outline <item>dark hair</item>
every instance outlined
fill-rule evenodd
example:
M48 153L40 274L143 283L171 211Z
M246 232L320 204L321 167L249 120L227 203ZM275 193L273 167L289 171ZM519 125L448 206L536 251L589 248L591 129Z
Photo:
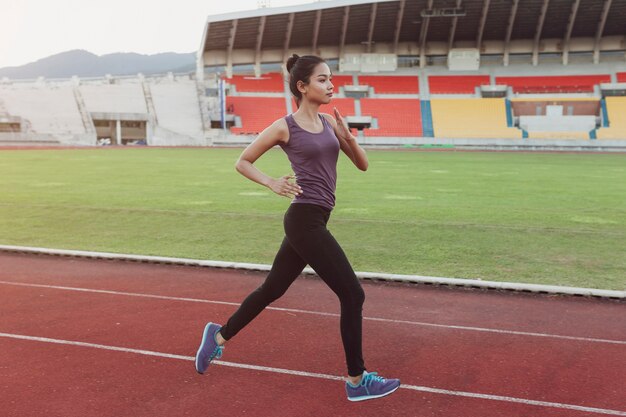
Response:
M297 104L299 105L302 98L302 95L297 86L298 81L303 81L304 84L308 84L314 69L318 64L327 62L325 60L317 56L310 55L300 56L294 54L286 61L286 68L289 73L289 84L290 90L296 99Z

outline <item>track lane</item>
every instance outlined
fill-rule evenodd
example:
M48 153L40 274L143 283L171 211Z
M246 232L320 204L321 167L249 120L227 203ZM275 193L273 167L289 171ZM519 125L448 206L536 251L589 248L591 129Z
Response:
M412 321L436 324L480 327L527 332L536 332L569 336L621 340L626 340L626 322L623 318L624 301L541 295L485 290L465 289L391 283L372 283L363 281L367 289L371 285L377 291L366 291L365 316L405 320L409 313ZM165 265L6 253L0 253L0 280L38 284L88 288L240 303L245 296L263 282L265 274L246 271L219 270L172 265ZM338 303L333 293L314 278L300 278L274 306L304 310L338 312Z
M305 377L229 368L223 372L218 365L211 369L211 377L190 378L186 370L173 364L171 359L155 361L153 356L132 358L126 352L112 357L108 351L91 351L81 346L55 350L55 345L43 347L20 345L19 341L4 347L0 337L0 348L6 354L0 358L0 367L7 374L14 373L16 383L5 386L3 411L6 416L38 415L71 417L96 414L101 416L130 415L136 416L207 415L217 416L246 415L283 416L288 415L311 416L325 415L396 416L447 416L486 417L506 415L513 417L532 416L547 417L573 417L590 415L589 410L556 409L516 403L506 404L506 411L502 410L501 403L480 399L436 394L426 391L411 396L409 390L401 389L394 396L374 402L351 404L341 397L340 383ZM24 392L35 395L36 401L23 401ZM37 368L38 374L24 373L24 369ZM619 412L604 412L597 415L625 415ZM48 379L48 384L37 383L42 376ZM311 391L316 395L312 401Z
M365 351L368 364L386 375L401 377L404 383L451 389L617 409L626 408L614 383L624 379L624 345L552 339L399 323L379 322L365 320ZM197 344L198 331L207 319L224 321L237 306L141 298L112 294L77 293L58 289L0 285L0 330L29 330L47 333L35 336L64 337L95 343L112 344L193 356ZM496 328L505 324L516 330L611 338L625 340L626 324L620 319L623 303L603 300L530 295L363 282L368 295L364 314L389 319ZM200 268L0 253L0 280L110 290L221 300L235 304L263 281L264 274L209 270ZM322 316L296 311L265 311L249 328L227 345L227 360L340 375L344 366L336 316ZM339 306L333 294L318 279L300 279L275 306L335 313ZM326 342L318 347L303 342L326 336ZM293 357L304 358L294 365Z
M623 366L619 359L624 347L585 342L548 341L514 335L484 334L453 329L430 328L407 332L407 325L400 323L365 322L365 350L368 363L386 367L386 374L400 377L404 383L464 391L520 397L537 400L618 409L624 402L605 394L616 388L610 381L619 381ZM40 336L192 355L205 316L225 319L236 307L211 304L205 305L166 300L140 299L108 294L72 293L55 289L10 286L9 290L3 292L5 299L0 310L0 329ZM312 321L310 315L270 311L263 313L256 322L228 345L228 360L239 362L335 374L344 367L336 317L318 317ZM322 339L326 333L329 339L320 347L301 342L312 337ZM382 343L371 335L381 335ZM80 318L76 317L75 311L80 311Z

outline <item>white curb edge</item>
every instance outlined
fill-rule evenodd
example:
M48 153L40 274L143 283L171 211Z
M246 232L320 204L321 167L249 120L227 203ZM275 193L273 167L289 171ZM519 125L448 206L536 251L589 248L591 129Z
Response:
M370 272L355 272L358 278L363 279L432 284L506 290L541 293L600 297L622 299L626 299L626 291L609 290L560 286L492 281L410 275L390 274ZM4 245L0 245L0 251L53 255L118 260L126 260L151 263L158 263L221 268L266 271L270 271L271 265L220 261L151 256L70 250ZM314 270L308 267L303 272L307 274L315 274Z

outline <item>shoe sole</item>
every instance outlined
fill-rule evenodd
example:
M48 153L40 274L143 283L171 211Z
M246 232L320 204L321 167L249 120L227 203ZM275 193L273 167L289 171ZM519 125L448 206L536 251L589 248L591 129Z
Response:
M199 359L206 341L209 334L209 330L212 323L208 323L205 327L201 343L196 355L195 360L195 365L197 373L202 374L205 372L201 371L200 368Z
M396 387L392 390L383 394L375 395L362 396L353 398L349 397L348 398L349 401L354 402L364 401L367 400L381 398L391 394L397 390L400 386L399 384L397 387Z

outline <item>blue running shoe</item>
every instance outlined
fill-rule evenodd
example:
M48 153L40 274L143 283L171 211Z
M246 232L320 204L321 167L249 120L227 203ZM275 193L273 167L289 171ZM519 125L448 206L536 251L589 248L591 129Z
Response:
M196 371L201 374L205 372L212 360L221 358L224 347L217 344L216 335L220 330L222 326L209 322L204 329L202 340L196 355L195 360Z
M354 385L350 382L346 382L346 388L347 396L349 401L361 401L383 397L392 393L400 387L400 379L388 379L378 376L376 372L369 373L364 371L361 381L358 385Z

